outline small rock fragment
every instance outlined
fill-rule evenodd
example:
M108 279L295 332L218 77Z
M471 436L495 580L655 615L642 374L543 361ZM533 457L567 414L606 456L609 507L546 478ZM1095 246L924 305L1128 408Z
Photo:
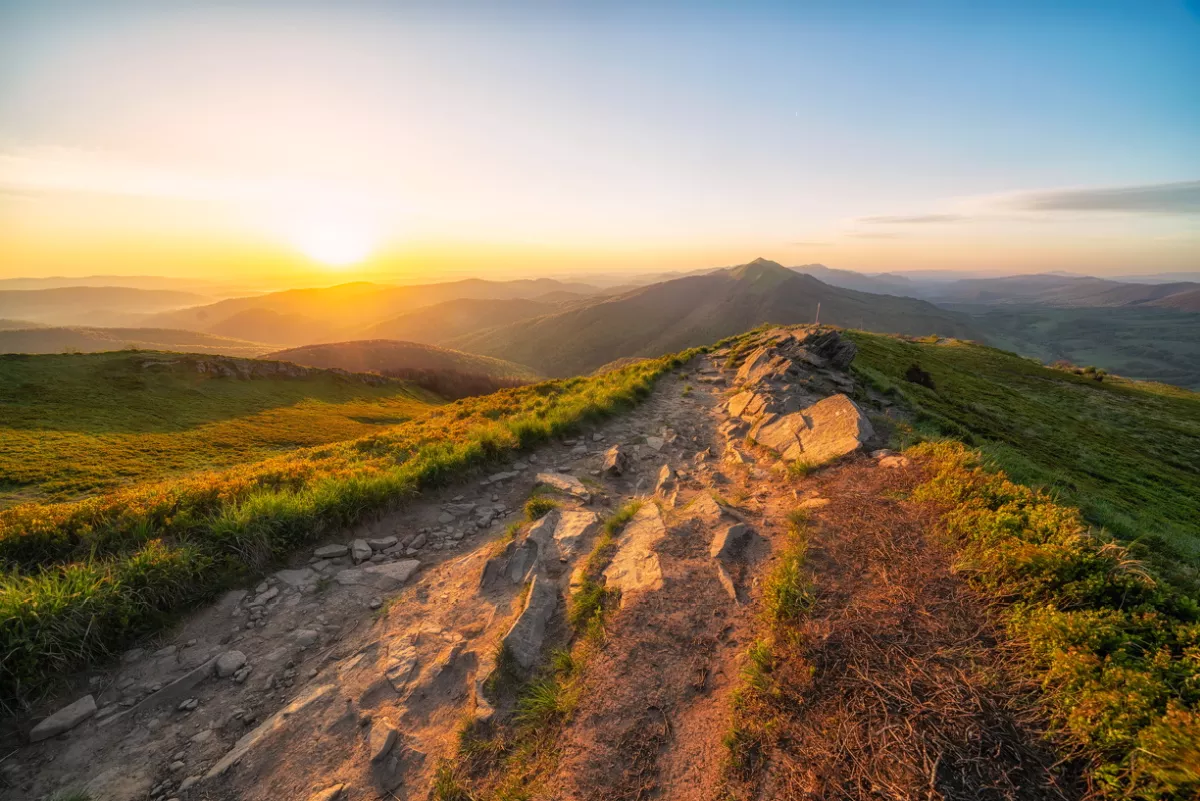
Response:
M751 528L742 523L736 523L718 531L710 545L710 556L716 559L727 560L735 557L744 549L752 534Z
M308 797L307 801L336 801L340 796L344 787L344 784L337 784L312 794Z
M370 731L368 735L368 746L371 762L379 762L390 752L396 741L398 732L394 726L386 720L376 720L372 722Z
M246 664L247 658L245 654L240 651L234 650L223 653L217 658L216 667L216 671L218 676L223 678L231 676Z
M319 632L309 629L299 629L294 632L294 636L298 645L305 648L309 647L317 643L319 636Z

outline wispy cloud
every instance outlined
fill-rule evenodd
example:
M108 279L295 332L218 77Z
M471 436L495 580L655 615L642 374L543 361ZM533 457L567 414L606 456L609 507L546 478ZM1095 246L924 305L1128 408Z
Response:
M950 223L968 219L967 215L944 213L930 213L915 215L894 215L870 216L857 218L856 222L863 224L921 224Z
M830 247L835 244L830 242L808 241L795 241L787 243L789 247Z
M896 239L901 238L901 234L890 232L848 232L846 235L850 237L864 239Z
M1008 196L1005 207L1024 211L1043 212L1088 212L1092 211L1107 212L1187 214L1200 212L1200 181L1177 182L1117 187L1069 189L1024 192Z

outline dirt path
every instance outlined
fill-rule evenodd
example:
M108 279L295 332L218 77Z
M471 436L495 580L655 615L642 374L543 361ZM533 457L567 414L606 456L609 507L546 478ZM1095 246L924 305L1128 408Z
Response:
M637 497L648 501L621 533L605 580L621 601L608 617L602 646L585 670L577 712L560 734L537 798L717 800L733 790L747 797L1053 798L1046 760L1000 687L981 680L999 667L983 620L922 534L930 520L892 497L917 480L911 469L891 470L863 456L805 478L790 478L784 459L837 457L877 443L867 419L840 393L854 388L843 368L853 354L837 336L793 337L785 331L727 369L724 354L702 357L660 380L651 396L635 409L568 440L545 445L488 475L463 480L355 531L344 532L248 592L233 593L90 681L102 712L60 737L19 747L0 764L5 798L36 800L66 788L87 788L93 800L430 799L439 765L456 755L463 720L505 719L513 711L487 689L506 659L519 658L528 676L571 636L565 619L572 575L591 549L603 519ZM822 592L784 690L788 706L775 710L789 734L752 784L728 786L725 740L748 646L760 635L761 579L774 565L789 511L809 496L830 500L817 514L811 567ZM510 543L502 537L537 484L558 484L558 509L536 523L524 522ZM619 476L601 471L607 449L617 445L629 461Z

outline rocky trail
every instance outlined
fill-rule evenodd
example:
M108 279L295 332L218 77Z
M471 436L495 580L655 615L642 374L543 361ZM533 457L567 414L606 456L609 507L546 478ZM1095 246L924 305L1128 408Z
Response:
M577 705L524 797L553 799L882 798L921 798L1057 797L1049 759L1026 734L1030 724L991 687L969 677L993 665L994 643L978 609L946 568L946 558L924 539L929 513L887 499L917 482L916 467L884 450L869 418L848 396L854 346L833 332L800 329L766 332L742 352L705 355L664 378L640 406L578 435L523 454L492 475L467 478L303 553L252 589L235 591L93 677L77 702L26 731L0 764L3 797L37 800L65 789L85 789L95 801L475 798L447 794L438 779L456 758L464 722L501 723L513 716L513 693L500 688L502 675L535 676L576 636L568 617L605 522L632 501L643 502L618 531L601 576L610 601L602 642L579 680ZM762 577L772 568L795 508L806 508L817 523L811 569L819 593L794 681L788 740L754 781L730 784L726 765L731 695L740 682L747 649L759 634ZM895 688L899 657L930 668L905 696ZM537 520L526 520L523 508L534 491L557 505ZM859 662L835 651L854 639L853 654L878 653ZM967 756L950 758L949 739L969 743ZM879 671L883 683L850 680L862 670ZM895 767L865 774L857 758ZM809 469L840 459L840 465L806 475ZM877 422L889 415L880 401Z

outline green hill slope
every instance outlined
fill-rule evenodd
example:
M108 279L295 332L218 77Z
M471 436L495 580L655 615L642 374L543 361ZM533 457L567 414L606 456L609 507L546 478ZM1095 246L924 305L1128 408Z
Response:
M100 354L0 356L0 507L27 500L58 500L195 471L255 461L298 448L360 437L426 412L435 398L398 381L349 376L259 361L179 353L117 352Z
M492 378L537 379L537 374L525 366L508 361L420 343L389 340L364 340L312 345L278 351L265 357L313 367L342 369L354 372L378 372L385 375L411 369L422 370L442 370L487 376Z
M0 353L18 353L43 354L73 352L90 353L135 349L146 350L169 350L248 357L255 357L271 349L275 346L252 341L177 329L140 328L48 327L13 330L0 330Z
M931 433L954 436L980 448L1018 482L1047 488L1123 540L1150 545L1165 569L1177 573L1183 564L1200 564L1200 394L1170 386L1107 377L1103 381L1047 367L1001 350L958 341L911 341L859 332L850 333L860 350L853 367L876 387L915 410L917 427ZM929 387L905 378L914 364L930 376Z
M611 298L452 340L453 347L524 363L550 376L585 373L624 356L652 357L715 341L768 322L783 324L813 322L820 304L820 321L887 332L975 337L974 331L965 317L917 299L871 294L833 287L763 259L739 267L677 279L639 288Z
M162 627L169 614L213 597L240 570L249 570L290 552L307 539L353 523L465 468L483 465L635 403L649 392L657 376L693 354L642 363L600 376L545 383L464 400L349 442L297 450L250 464L168 480L69 503L28 503L0 510L0 648L0 709L15 709L61 679L65 673L122 649L134 638ZM75 387L104 386L109 366L118 379L110 394L117 403L137 395L119 384L141 378L141 368L114 360L136 358L124 354L100 357L52 357L97 365L98 376L80 375ZM187 425L189 431L212 415L200 408L184 423L155 419L149 407L138 422L153 429ZM94 438L121 424L126 413L106 402L112 418L93 419ZM186 402L191 378L168 371L174 399ZM25 385L13 405L32 404L43 392L18 373ZM297 380L297 385L328 381L336 388L358 386L328 373ZM44 359L8 359L45 364L44 381L71 372ZM236 380L219 389L202 377L196 391L238 392ZM68 428L69 410L39 414ZM392 396L399 409L414 410L414 399ZM289 382L272 382L272 394L289 391ZM52 452L28 456L30 461L56 459ZM384 397L369 405L377 412L387 405ZM395 393L404 390L391 385L372 389ZM90 405L79 397L73 409ZM109 458L123 458L115 446Z

